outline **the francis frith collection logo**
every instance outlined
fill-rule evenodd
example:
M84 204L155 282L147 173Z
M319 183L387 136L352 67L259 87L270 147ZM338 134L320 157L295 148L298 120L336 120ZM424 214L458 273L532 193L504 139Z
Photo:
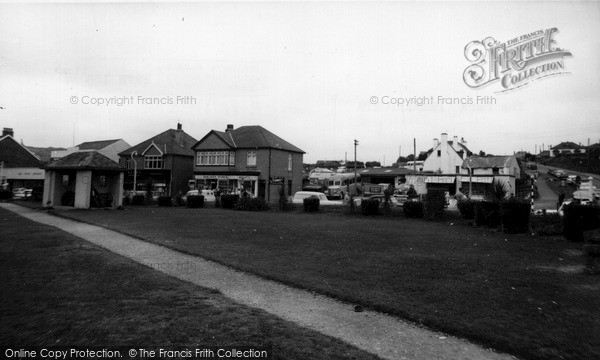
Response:
M464 55L471 64L464 70L463 77L465 84L473 88L478 88L490 84L498 82L501 87L497 92L504 92L516 89L540 78L568 73L565 69L564 57L571 56L570 52L558 47L553 37L558 31L556 27L544 30L539 30L519 36L506 42L500 43L490 36L481 41L473 41L465 46Z

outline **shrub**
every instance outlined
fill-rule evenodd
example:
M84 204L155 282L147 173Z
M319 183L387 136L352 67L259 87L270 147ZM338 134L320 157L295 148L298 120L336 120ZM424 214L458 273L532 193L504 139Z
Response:
M377 215L379 214L379 210L380 202L378 199L365 199L361 201L361 211L363 215Z
M158 206L172 206L172 198L168 196L162 196L158 197Z
M428 219L438 219L443 217L446 200L445 195L445 191L440 189L429 189L424 197L424 205L425 217Z
M563 233L566 239L573 241L583 241L583 232L586 231L595 229L600 227L600 206L582 205L572 203L564 206L563 229Z
M497 227L501 224L500 207L499 202L493 202L483 201L475 203L474 210L474 218L476 226Z
M190 208L199 208L204 206L204 196L202 195L192 195L187 197L187 207Z
M508 191L506 184L496 180L493 180L491 184L490 183L490 188L491 188L489 193L487 193L485 197L487 201L492 202L497 202L501 201L507 197Z
M319 209L320 201L318 197L314 196L310 196L310 197L303 199L304 211L309 212L315 212L319 211Z
M73 191L66 191L61 197L61 205L66 206L74 206L75 194Z
M418 202L408 201L403 204L403 210L406 217L413 218L423 218L424 216L424 206L422 202Z
M144 195L135 195L133 197L132 196L131 205L145 205L146 203L146 196Z
M543 213L545 214L535 216L531 216L530 221L533 232L538 235L562 235L563 233L562 217L557 214L547 214Z
M459 200L457 204L458 210L460 211L461 215L464 219L474 219L475 213L475 202L469 199L465 200Z
M526 202L514 199L508 200L500 203L500 214L504 232L513 234L516 233L526 233L529 229L529 222L531 210L531 205Z
M236 205L239 200L239 195L229 194L225 194L220 196L221 202L221 207L225 209L234 209Z
M263 211L270 210L264 198L260 197L252 197L246 196L248 197L241 197L235 206L235 210L244 211Z
M7 200L12 198L12 192L8 190L0 190L0 200Z

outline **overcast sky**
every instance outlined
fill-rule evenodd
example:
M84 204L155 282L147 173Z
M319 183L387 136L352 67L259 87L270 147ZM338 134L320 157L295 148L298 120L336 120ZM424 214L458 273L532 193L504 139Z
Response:
M122 138L132 146L181 122L185 131L199 140L211 129L224 130L227 125L260 125L306 151L305 162L327 159L353 159L353 139L359 139L358 160L391 163L399 156L411 153L413 138L417 139L417 151L426 150L443 131L466 139L471 150L497 154L510 154L521 149L533 152L536 145L555 145L561 141L600 142L600 4L596 2L491 2L347 3L218 3L172 4L167 3L129 4L0 4L0 107L0 127L13 127L17 138L27 145L67 147L86 141ZM473 90L463 82L463 72L469 64L463 52L469 42L491 37L501 43L532 32L556 27L555 45L573 54L564 58L565 74L546 77L506 94L498 83ZM495 97L496 104L437 104L438 96L457 98ZM392 98L425 97L436 100L423 106L382 104ZM121 106L91 103L101 98L130 101ZM160 98L166 104L148 104L146 98ZM177 97L189 97L189 104L177 103Z

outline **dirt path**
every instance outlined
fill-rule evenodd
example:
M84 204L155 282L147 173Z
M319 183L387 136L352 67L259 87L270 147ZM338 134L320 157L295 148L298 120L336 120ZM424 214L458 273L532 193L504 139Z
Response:
M180 279L205 287L218 290L226 296L248 306L259 308L300 325L337 338L359 348L387 359L471 359L475 360L490 359L516 359L512 356L497 353L460 339L433 332L416 326L394 317L372 311L354 312L353 306L336 301L329 298L286 286L251 275L202 259L152 244L103 228L53 216L46 213L10 204L0 204L4 208L34 221L55 227L116 253Z

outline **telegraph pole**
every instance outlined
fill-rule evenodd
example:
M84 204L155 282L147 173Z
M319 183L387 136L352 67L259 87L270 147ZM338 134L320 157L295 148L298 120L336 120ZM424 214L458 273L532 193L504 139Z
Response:
M358 195L357 186L357 147L359 143L355 138L354 143L354 179L355 191L356 195Z

